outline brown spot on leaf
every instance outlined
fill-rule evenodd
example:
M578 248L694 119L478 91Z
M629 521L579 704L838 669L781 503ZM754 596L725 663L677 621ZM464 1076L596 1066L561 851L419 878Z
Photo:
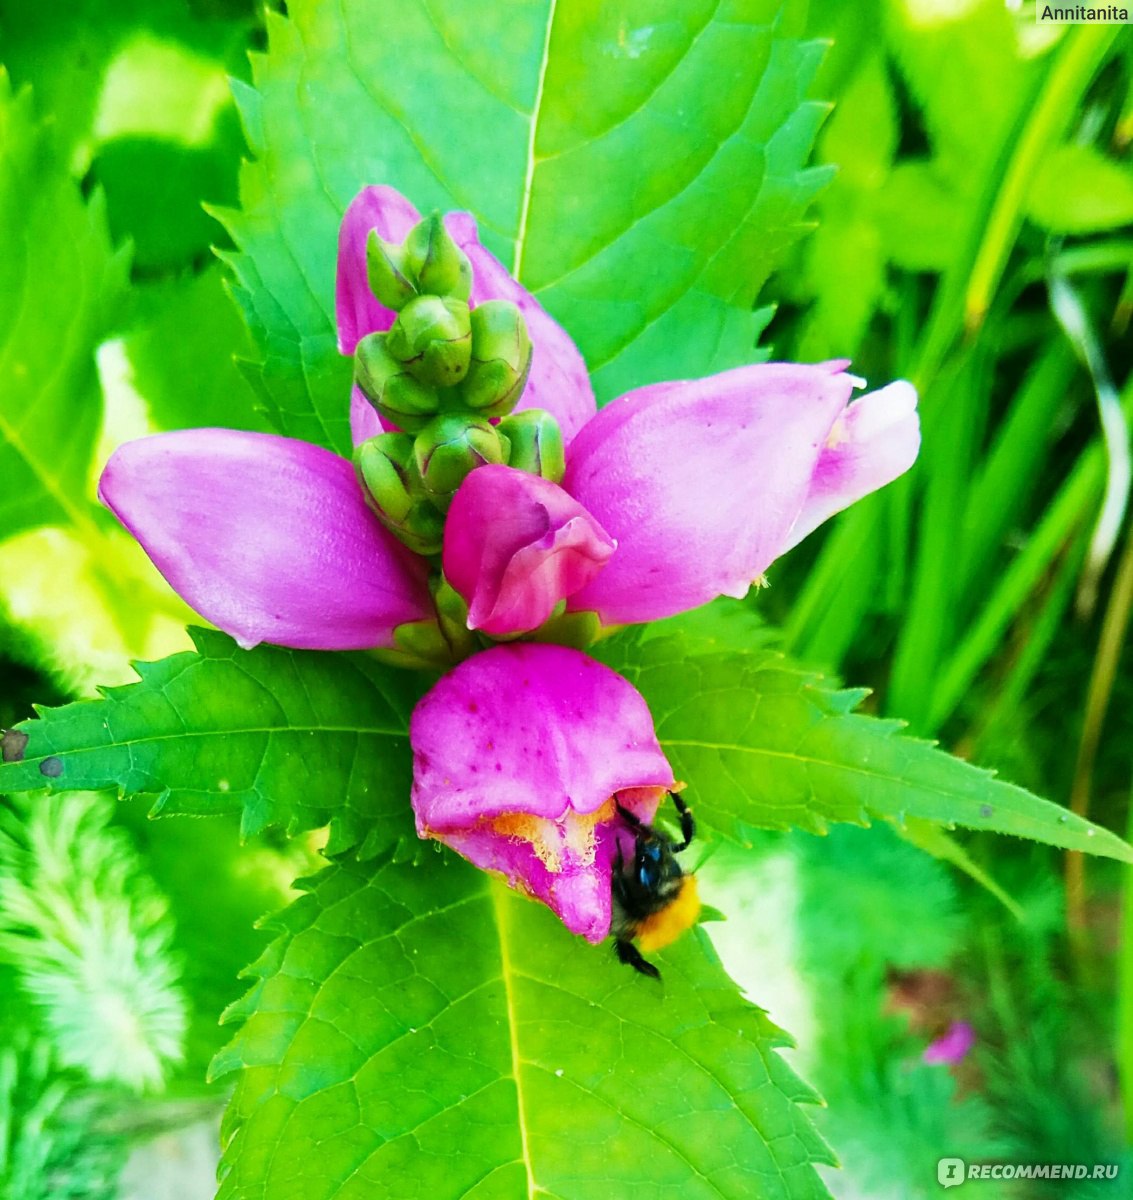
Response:
M17 762L23 760L28 740L28 734L15 730L4 730L0 735L0 755L4 762Z
M61 759L55 756L51 756L44 759L40 764L39 768L42 775L51 778L57 778L62 776L64 767Z

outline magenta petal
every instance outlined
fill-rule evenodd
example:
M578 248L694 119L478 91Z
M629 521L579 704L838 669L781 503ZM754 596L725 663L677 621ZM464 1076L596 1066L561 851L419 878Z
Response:
M641 819L651 821L662 793L674 784L673 773L657 741L646 702L625 679L580 652L551 644L518 643L495 647L466 660L442 679L418 704L409 727L414 757L413 803L419 836L439 838L483 868L504 873L510 884L546 902L572 931L598 942L608 934L610 922L610 886L617 819L612 798L617 792Z
M920 438L916 391L909 382L897 381L850 404L831 430L816 466L807 498L790 534L787 548L796 544L823 522L859 499L896 479L912 466L919 452Z
M370 231L375 229L384 240L400 242L420 219L420 215L411 203L395 189L384 185L364 187L351 202L340 225L336 286L336 311L339 352L345 355L353 355L358 341L368 333L390 329L396 314L381 304L369 289L366 268L366 244Z
M553 482L504 466L488 465L471 472L456 493L445 526L443 560L444 576L469 605L468 626L498 637L535 630L548 618L556 604L590 582L614 552L615 544L586 510Z
M99 496L143 547L173 588L199 613L248 648L262 641L290 647L333 650L391 646L394 627L431 616L426 564L390 535L366 507L351 464L319 446L271 435L216 429L199 429L160 434L124 444L112 456L100 479Z
M363 442L385 431L387 427L386 423L364 395L359 387L355 384L352 389L350 403L350 421L352 444L357 447Z
M601 574L569 600L571 610L595 610L606 624L621 624L661 618L701 605L720 595L741 596L788 544L788 536L808 496L811 478L826 438L849 397L854 381L828 366L765 364L736 369L704 380L650 385L613 401L588 424L571 448L563 487L591 512L618 544L618 551Z
M473 268L472 306L490 299L502 299L516 303L525 318L533 346L531 372L516 411L537 408L549 411L559 424L566 445L596 413L596 403L584 360L569 335L543 308L538 302L479 241L475 220L466 212L449 213L445 219L446 227L468 256Z
M385 432L399 432L399 427L376 410L356 383L352 388L350 400L350 423L352 443L356 447L369 438Z
M925 1063L955 1065L963 1061L974 1045L976 1037L974 1028L967 1021L954 1021L942 1036L936 1039L928 1045L923 1053L922 1058Z

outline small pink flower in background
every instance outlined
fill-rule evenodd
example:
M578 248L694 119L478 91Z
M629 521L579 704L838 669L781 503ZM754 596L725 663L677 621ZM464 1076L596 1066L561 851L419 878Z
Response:
M964 1060L974 1045L976 1038L974 1029L967 1021L953 1021L945 1033L929 1044L923 1053L922 1060L928 1064L937 1064L956 1065Z
M908 470L920 447L915 391L901 381L850 403L856 383L841 363L749 365L703 380L650 384L597 409L582 357L567 334L480 243L469 215L449 214L444 223L473 265L472 304L508 299L522 310L533 347L531 371L516 411L538 407L556 419L567 451L562 485L505 465L479 465L459 484L446 516L442 560L445 579L468 605L468 627L496 639L533 631L565 607L613 625L663 618L725 595L739 596L782 554L828 517ZM644 701L628 682L575 649L520 642L489 648L459 664L426 695L413 715L414 805L420 835L435 837L549 905L570 929L596 942L609 932L615 831L625 831L614 800L648 823L673 780ZM101 478L99 494L193 609L248 648L261 641L300 649L393 648L398 628L433 618L430 562L407 549L372 514L350 463L323 449L286 438L224 430L188 430L130 442L115 451ZM419 217L407 200L388 187L365 188L347 209L340 234L336 299L340 350L350 354L364 335L389 329L396 315L377 301L368 287L364 248L371 228L388 241L403 238ZM376 412L356 387L351 400L352 430L359 443L382 430Z

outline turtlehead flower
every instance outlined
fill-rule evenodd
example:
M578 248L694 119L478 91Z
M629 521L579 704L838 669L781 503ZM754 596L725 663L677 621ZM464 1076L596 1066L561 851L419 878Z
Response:
M551 907L571 930L597 942L610 932L612 872L619 838L633 838L615 804L648 823L673 780L644 702L628 682L573 648L535 643L490 644L537 631L550 619L577 613L591 628L660 619L725 595L741 597L772 562L828 517L908 470L920 446L915 392L901 381L852 401L857 382L841 364L745 366L707 379L649 385L597 409L581 355L567 334L479 242L473 218L459 213L423 222L408 200L388 187L370 187L352 201L341 226L336 290L339 348L360 363L350 405L359 469L328 451L281 437L212 429L162 434L119 447L104 470L98 493L195 610L249 648L260 641L308 649L395 649L426 627L456 666L422 700L412 718L413 804L420 836L437 838Z
M560 599L573 611L593 611L606 626L650 621L695 608L721 595L742 597L773 561L831 515L896 477L910 466L920 445L915 392L908 383L898 383L849 403L855 381L836 365L763 364L738 369L704 380L653 385L618 398L591 418L566 450L566 473L553 501L545 481L504 466L470 474L455 494L444 537L445 573L470 606L470 623L496 636L537 629ZM504 490L533 536L522 541L513 522L492 520ZM565 538L580 543L568 569L560 563ZM492 625L478 625L483 612Z
M481 868L502 874L511 885L551 906L570 930L598 943L608 935L611 919L611 876L619 833L627 833L615 801L645 822L651 821L663 796L674 784L673 773L657 741L646 702L623 677L578 651L555 645L518 643L496 646L465 661L447 675L419 702L410 724L414 763L413 803L419 836L438 838Z

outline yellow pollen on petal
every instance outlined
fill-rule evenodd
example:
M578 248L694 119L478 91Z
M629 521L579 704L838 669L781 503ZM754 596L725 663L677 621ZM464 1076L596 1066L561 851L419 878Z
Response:
M564 832L564 842L569 855L582 866L590 866L594 861L596 850L596 828L599 823L612 820L615 812L615 800L611 797L594 812L587 814L569 813Z
M646 953L662 948L672 943L686 930L695 924L701 908L695 876L688 875L683 877L680 891L674 900L663 909L642 921L636 930L636 939L642 951Z
M505 814L495 818L489 824L493 831L503 836L527 842L548 871L555 874L562 873L567 862L573 867L590 867L594 862L597 845L596 828L599 823L612 820L615 810L615 803L612 797L592 813L580 814L570 810L559 821L524 813Z
M500 835L529 843L537 857L551 873L560 873L563 866L558 837L552 841L555 824L548 819L525 813L510 813L494 818L490 823L492 829Z

